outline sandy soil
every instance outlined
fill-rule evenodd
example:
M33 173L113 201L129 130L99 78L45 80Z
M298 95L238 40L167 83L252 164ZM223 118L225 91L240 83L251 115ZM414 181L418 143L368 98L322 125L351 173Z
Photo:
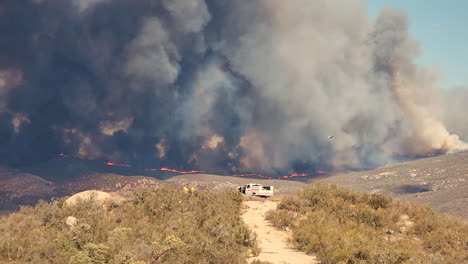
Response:
M243 215L243 219L248 226L257 234L257 240L262 251L258 257L253 257L248 261L252 261L256 259L263 261L268 261L276 264L303 264L318 263L314 257L290 248L288 244L287 240L290 235L288 232L275 229L274 227L265 220L265 214L267 211L276 209L277 202L268 200L263 201L245 201L244 203L246 211Z

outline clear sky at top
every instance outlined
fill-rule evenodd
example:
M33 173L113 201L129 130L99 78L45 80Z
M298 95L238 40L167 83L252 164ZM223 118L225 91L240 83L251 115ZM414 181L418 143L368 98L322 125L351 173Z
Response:
M420 41L421 55L416 62L426 65L437 68L443 71L443 78L440 84L441 88L447 89L456 86L468 86L468 0L368 0L368 10L372 17L377 16L382 8L387 6L403 9L408 14L410 21L410 30L414 38Z

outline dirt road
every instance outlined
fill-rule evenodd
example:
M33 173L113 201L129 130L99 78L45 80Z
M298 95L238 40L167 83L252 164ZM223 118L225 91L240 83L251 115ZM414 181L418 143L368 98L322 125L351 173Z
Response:
M245 201L246 212L243 215L243 219L248 226L257 234L257 240L262 251L258 257L251 258L250 261L257 259L263 261L268 261L275 264L303 264L318 263L314 257L290 248L287 241L289 235L288 232L275 229L274 227L265 220L265 215L267 211L276 209L277 202L267 200L265 201Z

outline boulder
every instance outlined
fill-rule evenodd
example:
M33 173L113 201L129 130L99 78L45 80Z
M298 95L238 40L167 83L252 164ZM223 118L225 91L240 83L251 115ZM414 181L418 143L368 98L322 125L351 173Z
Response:
M92 202L97 205L102 205L107 201L112 199L111 195L108 193L102 191L94 190L90 190L82 192L81 192L74 195L70 197L65 201L65 205L68 206L74 206L80 202Z
M66 224L70 226L71 227L76 226L77 222L78 224L78 219L72 216L70 216L66 218Z

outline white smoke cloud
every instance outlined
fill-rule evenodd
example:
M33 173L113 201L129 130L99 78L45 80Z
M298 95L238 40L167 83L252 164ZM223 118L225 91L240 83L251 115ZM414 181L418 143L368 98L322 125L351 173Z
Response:
M252 158L267 166L280 167L302 158L313 160L320 159L326 149L332 152L332 161L335 166L362 166L364 162L377 163L390 159L394 154L409 155L421 155L435 152L466 149L466 145L455 135L451 135L436 116L438 105L435 88L435 75L429 70L414 64L414 59L419 53L418 43L408 35L408 17L399 10L385 9L374 24L368 19L363 2L359 1L261 1L263 5L258 5L259 13L266 9L266 14L246 18L236 12L237 23L249 28L234 45L226 45L226 53L236 71L247 77L263 100L272 103L279 114L252 124L262 140L266 144L254 146L264 150L246 152L262 156ZM334 140L328 140L327 135L335 135Z
M468 97L468 87L456 87L443 92L443 98L444 102L443 107L443 120L449 130L456 134L460 136L463 140L468 141L468 109L466 101Z
M392 9L385 9L376 22L376 29L374 34L376 42L375 54L376 64L389 76L389 87L393 94L393 98L404 114L406 125L405 130L410 132L402 137L403 143L396 151L403 155L418 155L428 153L468 150L468 145L460 140L457 135L450 134L442 122L438 118L441 104L440 95L435 86L437 82L437 74L429 69L417 65L413 62L418 53L418 43L409 36L408 29L408 23L406 15L400 11Z
M176 26L179 31L190 33L200 32L210 19L211 17L208 11L204 0L162 0L163 5L169 12L173 17L174 21L176 22Z
M164 28L158 18L154 17L146 20L140 33L136 39L131 43L129 51L129 58L125 70L128 75L136 78L150 80L158 84L166 85L174 82L178 75L180 68L178 63L179 59L179 55L177 50L170 40L168 33Z
M74 0L73 3L77 8L78 8L79 12L83 12L89 9L94 7L99 4L111 1L113 0Z
M0 29L7 30L8 37L0 46L0 67L24 72L24 84L12 93L12 74L0 72L0 112L11 106L0 118L18 126L0 126L10 137L0 143L0 158L16 162L32 156L42 157L45 145L50 155L64 149L94 158L116 156L143 164L152 163L197 166L202 169L223 168L230 170L288 170L297 167L362 168L387 162L397 155L414 156L463 150L468 147L454 132L466 140L468 136L464 101L466 90L454 90L444 94L436 88L440 73L414 63L420 51L418 42L409 35L409 22L406 14L399 10L385 8L375 21L369 18L364 0L215 0L167 0L155 1L66 0L60 1L42 1L43 5L0 3L0 9L19 15L12 17L0 16ZM58 142L55 131L75 131L63 142ZM34 144L37 132L48 136L42 145ZM31 150L18 148L26 145L36 146L31 156ZM11 158L12 149L22 154ZM24 115L28 121L18 119L19 114Z
M263 153L275 153L277 154L255 159L272 159L261 163L281 167L297 159L317 159L323 155L322 151L327 148L334 152L334 165L360 166L361 161L356 152L356 148L375 148L376 144L381 144L387 136L389 128L399 117L388 90L377 94L372 92L374 88L368 80L372 65L371 50L365 42L371 29L371 24L367 20L363 4L359 1L345 2L353 8L344 8L341 1L290 1L286 2L274 1L262 1L272 22L268 23L261 21L248 21L249 31L241 37L239 45L228 47L228 56L236 69L249 79L265 101L272 102L281 116L263 120L259 120L261 124L253 124L268 142ZM328 140L329 135L336 135L333 141ZM361 123L359 127L355 127L354 123Z
M190 85L192 86L191 93L179 108L178 116L183 120L183 126L180 134L183 139L188 139L192 137L197 137L210 138L215 135L215 129L210 121L214 119L214 115L216 111L216 103L220 96L229 96L233 101L233 94L237 88L229 79L225 72L222 71L216 61L212 61L205 65L200 65L199 71L195 75L193 80Z
M0 113L7 111L8 109L7 110L8 95L11 89L18 85L23 81L22 78L22 74L20 71L13 69L7 69L3 70L0 70Z

